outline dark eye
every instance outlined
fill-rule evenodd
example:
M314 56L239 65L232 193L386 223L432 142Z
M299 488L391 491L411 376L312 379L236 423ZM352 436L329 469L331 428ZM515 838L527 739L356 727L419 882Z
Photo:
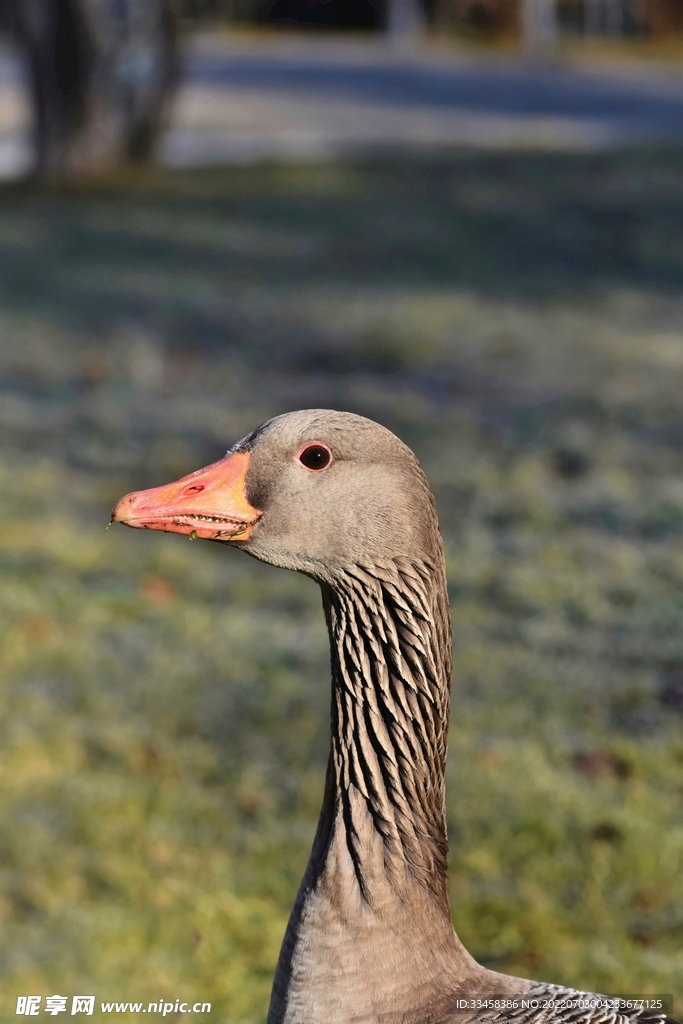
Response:
M314 443L304 447L298 456L299 462L309 470L318 471L326 469L330 464L332 460L332 453L328 447L319 443Z

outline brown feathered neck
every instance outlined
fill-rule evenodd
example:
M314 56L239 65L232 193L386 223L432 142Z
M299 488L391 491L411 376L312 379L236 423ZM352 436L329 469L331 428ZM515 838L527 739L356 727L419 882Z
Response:
M332 670L332 735L328 787L332 787L337 822L344 827L344 837L363 898L373 903L373 871L366 868L367 822L369 818L382 845L386 879L399 893L405 890L408 874L447 906L447 845L444 790L451 662L450 621L443 565L395 557L382 564L353 565L337 576L335 588L324 588L323 597L330 638Z

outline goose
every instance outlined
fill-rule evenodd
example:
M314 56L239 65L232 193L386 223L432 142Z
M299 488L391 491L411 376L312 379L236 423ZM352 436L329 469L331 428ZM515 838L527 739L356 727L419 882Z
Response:
M308 575L320 585L331 650L331 745L322 808L311 854L285 934L273 985L267 1024L464 1024L469 1021L510 1021L522 1024L665 1024L667 1014L543 983L503 975L480 966L459 941L451 921L447 881L447 843L444 780L450 698L451 632L442 542L432 492L413 452L388 429L360 415L330 410L304 410L272 418L233 446L224 458L173 483L125 495L113 509L112 520L134 528L162 531L233 544L259 560Z

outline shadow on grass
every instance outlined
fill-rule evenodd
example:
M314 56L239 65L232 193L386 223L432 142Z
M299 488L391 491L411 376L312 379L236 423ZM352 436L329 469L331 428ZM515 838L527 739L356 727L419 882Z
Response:
M172 284L179 274L225 291L227 296L254 287L321 289L354 288L469 289L484 297L542 301L550 298L598 295L606 288L643 288L675 293L683 284L683 153L640 150L591 155L465 155L340 166L272 167L202 171L89 190L40 191L14 186L0 193L4 238L0 239L0 294L6 307L37 312L92 329L103 329L116 317L191 317L194 345L228 348L232 339L219 317L194 306L192 293L174 291ZM134 277L153 273L157 287L147 290L135 286ZM264 358L274 355L264 343Z

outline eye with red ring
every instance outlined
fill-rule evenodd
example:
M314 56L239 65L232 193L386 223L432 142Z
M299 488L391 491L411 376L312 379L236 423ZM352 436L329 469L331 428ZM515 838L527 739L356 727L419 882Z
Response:
M305 445L298 453L296 457L297 461L308 470L314 472L319 472L323 471L329 467L333 460L333 455L329 447L321 442L313 442Z

